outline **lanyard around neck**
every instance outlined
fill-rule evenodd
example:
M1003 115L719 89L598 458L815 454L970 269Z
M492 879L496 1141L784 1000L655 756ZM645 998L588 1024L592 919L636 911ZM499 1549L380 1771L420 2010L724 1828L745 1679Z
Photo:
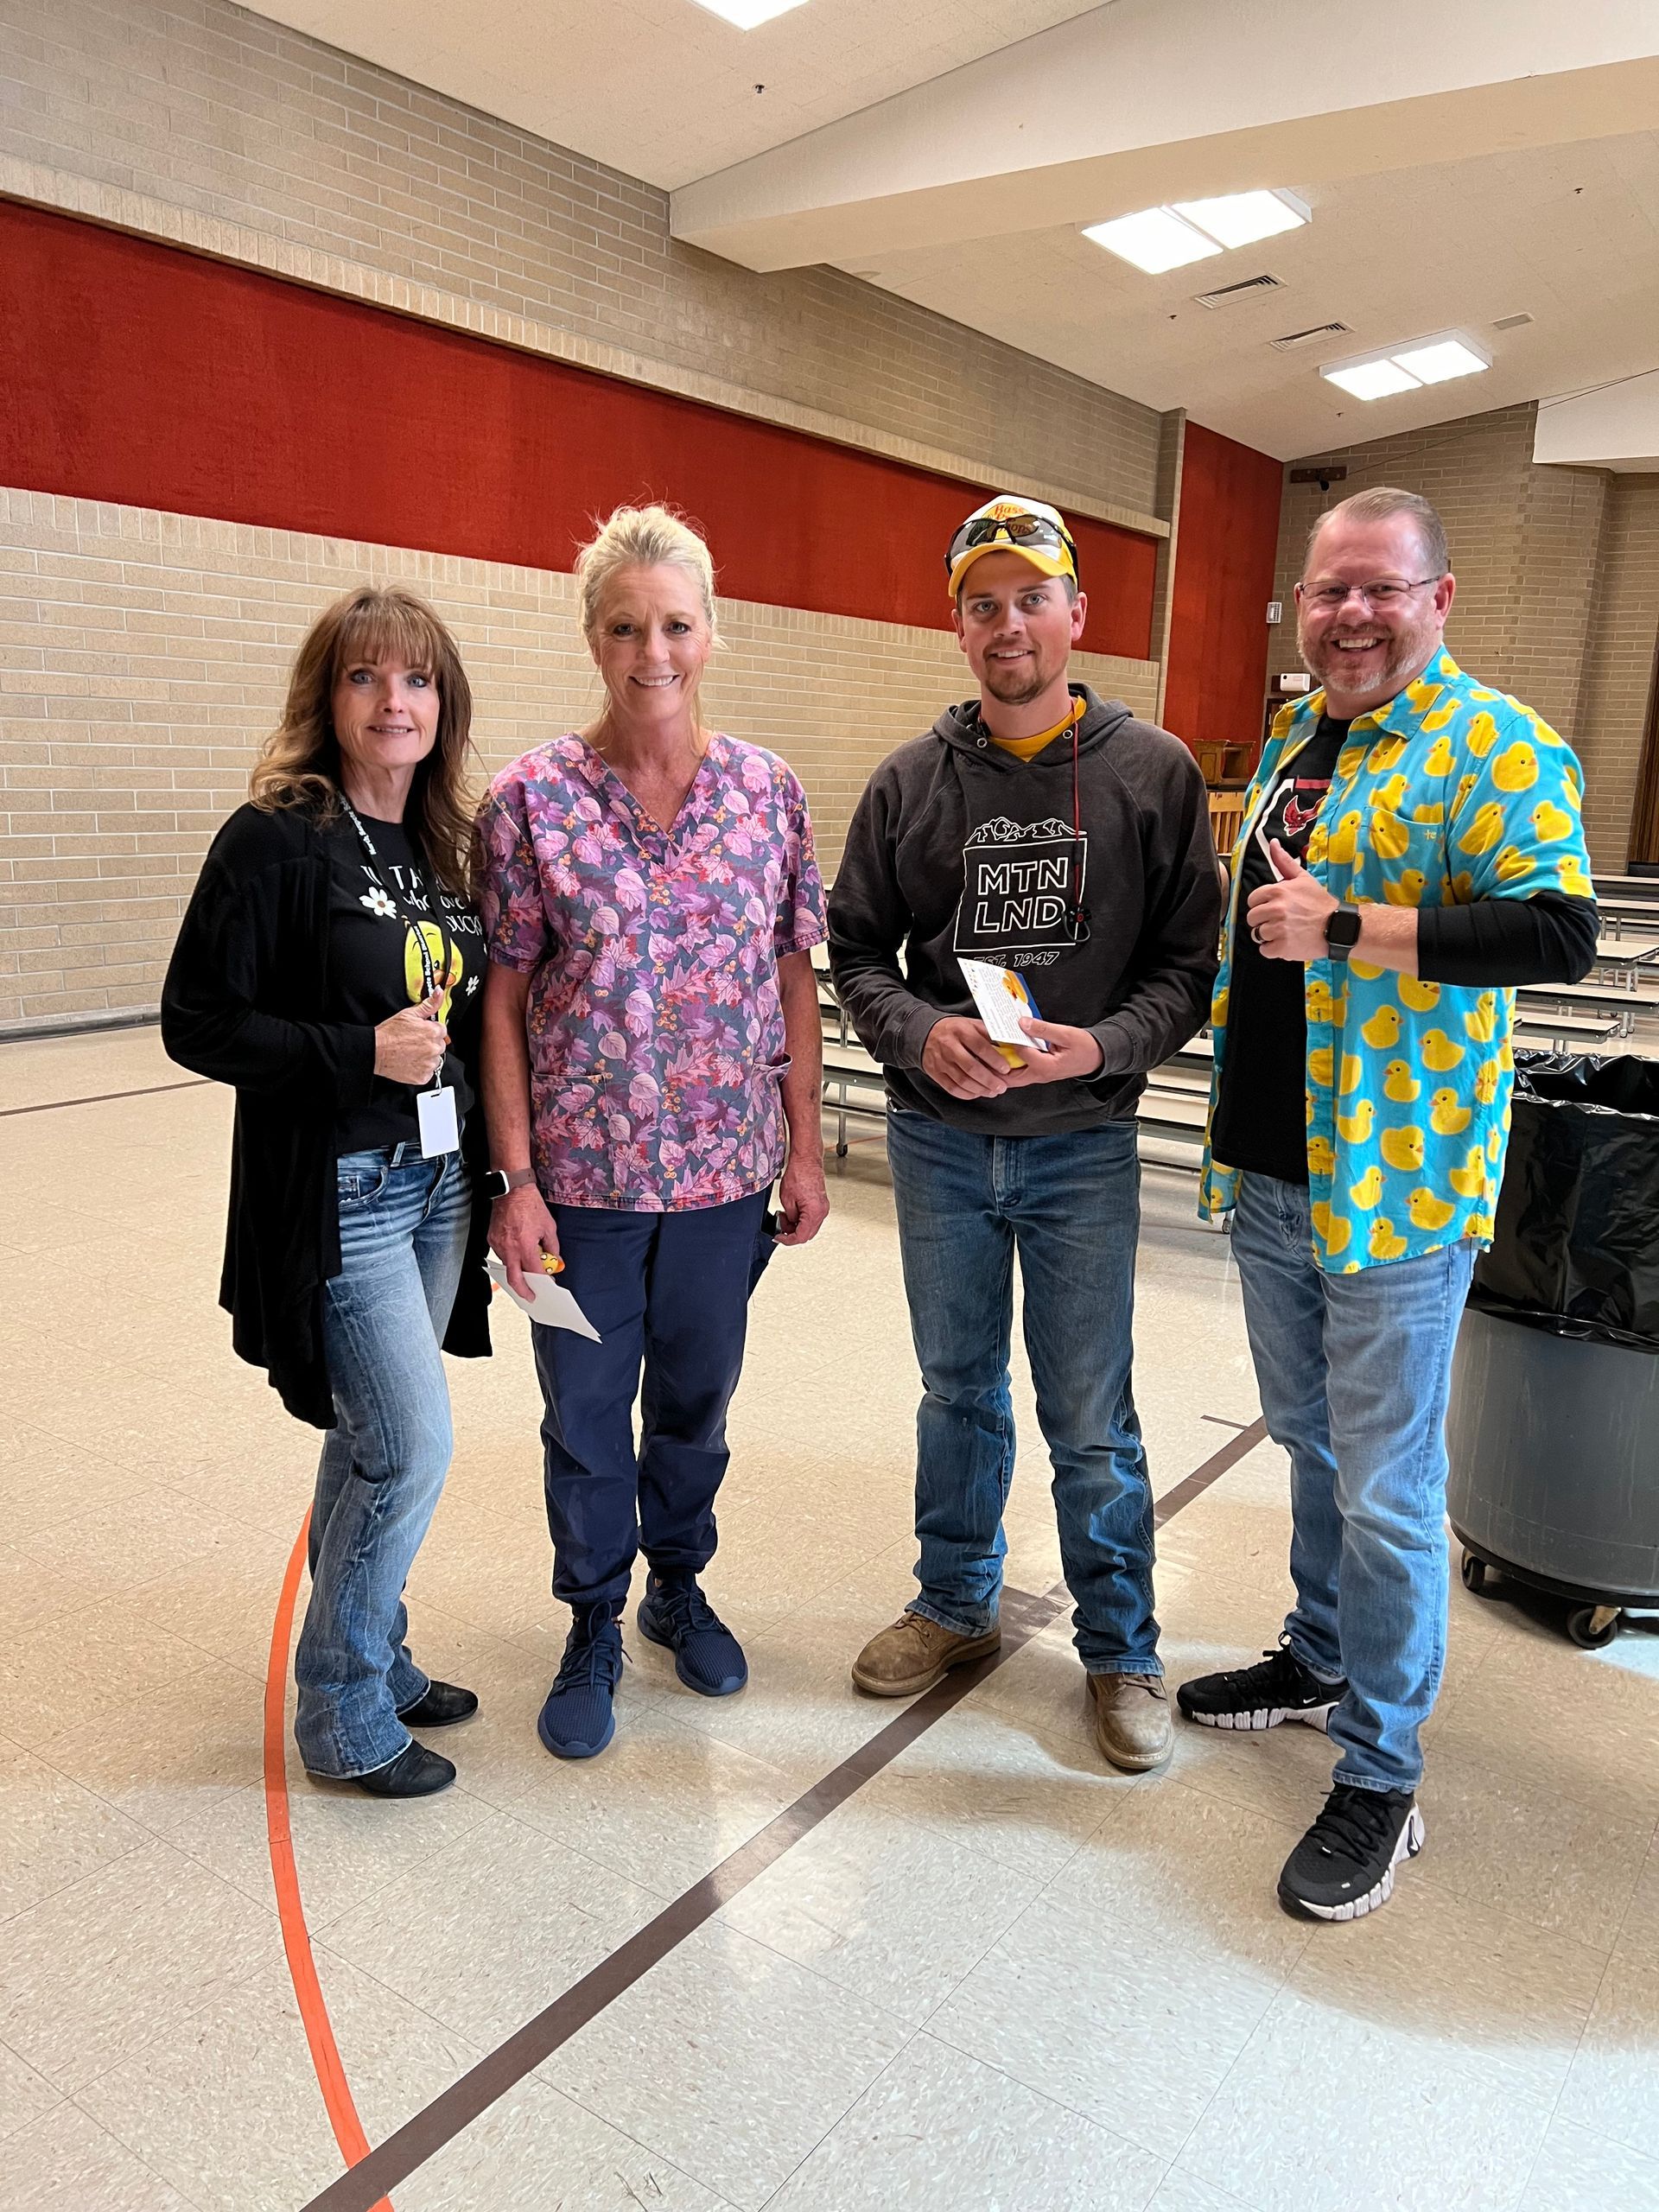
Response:
M442 986L447 988L453 949L445 931L441 906L434 890L430 900L432 921L439 939L440 961L435 965L423 923L408 912L393 888L384 887L416 944L421 962L425 996L429 997ZM349 800L341 793L340 804L370 861L378 864L378 850L365 826Z

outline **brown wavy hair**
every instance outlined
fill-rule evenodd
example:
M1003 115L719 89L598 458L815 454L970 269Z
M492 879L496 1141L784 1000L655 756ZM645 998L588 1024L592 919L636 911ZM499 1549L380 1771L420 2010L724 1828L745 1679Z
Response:
M401 585L362 586L336 601L315 620L295 659L281 723L263 745L250 781L251 803L266 811L291 807L311 808L323 823L338 815L341 798L340 752L332 715L332 693L343 670L360 663L394 658L433 677L438 691L439 712L434 749L416 766L405 817L411 837L448 888L465 892L474 809L470 789L472 694L454 639L429 602Z

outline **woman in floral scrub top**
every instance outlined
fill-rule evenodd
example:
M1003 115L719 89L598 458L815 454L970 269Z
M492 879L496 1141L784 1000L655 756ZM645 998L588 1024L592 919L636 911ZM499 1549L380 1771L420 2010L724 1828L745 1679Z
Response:
M821 1031L809 949L824 936L823 898L803 788L775 754L702 728L696 687L715 641L712 563L702 539L662 508L615 512L578 561L582 626L607 693L596 723L535 748L494 780L480 817L479 888L491 954L485 1005L484 1084L494 1168L491 1242L514 1286L554 1258L601 1341L544 1325L531 1331L544 1402L545 1498L555 1554L553 1588L575 1617L538 1731L556 1756L590 1758L610 1742L622 1653L620 1618L639 1548L651 1570L637 1618L643 1635L673 1649L679 1679L704 1695L731 1694L747 1680L742 1649L707 1604L696 1580L715 1551L715 1497L728 1462L724 1414L741 1372L748 1298L771 1251L766 1197L781 1170L779 1243L805 1243L827 1214L819 1117Z

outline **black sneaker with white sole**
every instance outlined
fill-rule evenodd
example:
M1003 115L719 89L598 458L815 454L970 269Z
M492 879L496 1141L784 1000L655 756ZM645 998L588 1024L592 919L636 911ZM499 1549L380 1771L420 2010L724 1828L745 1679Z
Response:
M1321 1813L1285 1864L1278 1887L1279 1900L1290 1911L1326 1921L1348 1921L1367 1915L1386 1904L1393 1892L1395 1866L1421 1852L1425 1840L1424 1821L1412 1794L1406 1792L1383 1792L1338 1784L1332 1789Z
M1262 1662L1250 1668L1203 1675L1179 1687L1177 1702L1185 1717L1202 1726L1227 1730L1264 1731L1292 1719L1325 1732L1331 1713L1346 1693L1346 1681L1326 1682L1311 1672L1286 1645L1266 1652Z

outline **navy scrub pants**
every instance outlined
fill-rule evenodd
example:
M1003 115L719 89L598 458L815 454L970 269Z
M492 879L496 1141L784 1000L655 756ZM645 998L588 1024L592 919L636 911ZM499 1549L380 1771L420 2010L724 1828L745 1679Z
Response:
M603 1605L620 1611L639 1550L657 1572L702 1571L717 1543L714 1501L728 1462L724 1418L742 1367L749 1295L772 1251L764 1226L767 1192L695 1211L644 1212L563 1205L552 1207L566 1268L561 1279L601 1335L598 1344L567 1331L537 1325L531 1331L543 1395L545 1501L554 1552L553 1594L577 1609ZM636 1443L632 1418L636 1392L640 1395L640 1431Z

